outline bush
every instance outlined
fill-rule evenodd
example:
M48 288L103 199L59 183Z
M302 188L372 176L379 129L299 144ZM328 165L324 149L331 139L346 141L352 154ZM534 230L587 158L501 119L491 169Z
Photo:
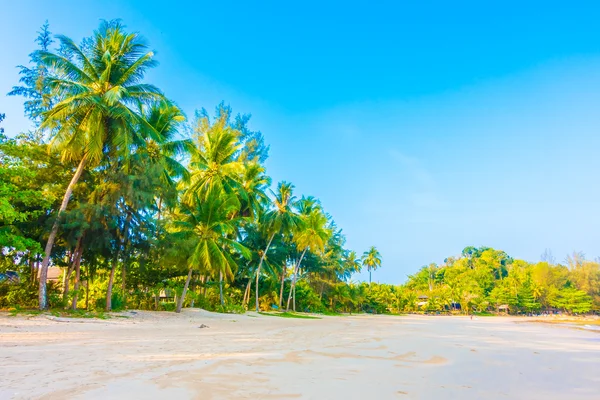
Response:
M111 305L112 311L119 311L124 309L124 302L122 294L114 292L111 297ZM98 311L105 310L106 306L106 297L98 297L94 302L94 309Z
M164 311L175 311L176 309L177 304L174 302L160 302L159 305L159 310Z
M226 304L224 305L218 305L215 310L215 311L219 313L236 314L244 314L246 310L245 309L242 305L234 304Z

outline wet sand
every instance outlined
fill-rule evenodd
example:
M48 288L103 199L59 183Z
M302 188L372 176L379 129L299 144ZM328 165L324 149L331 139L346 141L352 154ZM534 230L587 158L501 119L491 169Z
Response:
M278 399L596 399L600 398L600 333L547 324L518 323L524 319L408 316L347 316L316 319L290 319L252 314L240 315L221 315L198 310L184 310L184 314L139 312L121 314L130 317L105 320L80 320L0 315L0 399Z

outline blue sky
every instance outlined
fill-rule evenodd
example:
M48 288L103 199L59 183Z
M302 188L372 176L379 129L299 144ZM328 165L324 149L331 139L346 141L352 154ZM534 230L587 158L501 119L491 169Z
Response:
M295 183L298 193L317 196L347 235L348 246L360 252L375 244L384 256L383 268L374 274L375 281L398 283L421 266L458 253L467 245L501 248L513 256L536 262L546 247L561 261L571 250L583 251L589 259L600 255L600 54L599 5L594 2L506 2L501 3L429 1L405 5L395 2L229 2L97 1L22 1L3 4L0 33L3 39L0 66L0 93L7 93L18 78L15 66L26 62L39 26L48 18L52 31L78 39L90 34L100 19L122 18L131 30L140 31L151 43L161 64L147 76L192 115L195 108L212 108L223 99L237 111L253 114L252 127L263 132L272 150L266 167L275 182L284 179ZM9 133L27 129L20 99L0 96L0 111L8 114L4 126Z

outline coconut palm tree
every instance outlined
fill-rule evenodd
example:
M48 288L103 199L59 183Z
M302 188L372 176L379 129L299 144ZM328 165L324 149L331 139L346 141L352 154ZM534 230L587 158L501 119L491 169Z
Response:
M369 283L371 283L371 274L373 270L375 270L381 266L381 256L378 250L373 246L363 254L362 259L362 264L364 268L366 266L369 272Z
M286 310L289 310L292 294L295 290L296 283L300 265L307 251L310 250L312 253L319 254L323 253L328 240L332 233L328 226L328 222L327 218L319 207L314 207L309 214L303 216L299 231L295 233L293 239L298 249L302 251L301 255L295 266L293 279L287 302ZM295 310L295 297L294 299L294 312ZM308 209L306 206L302 209Z
M190 154L195 149L192 139L174 139L179 135L182 124L185 120L184 114L178 106L167 100L163 100L144 107L138 110L143 117L143 122L138 128L145 141L145 145L136 152L136 159L132 161L132 164L144 169L148 175L154 175L158 177L156 181L158 196L158 212L159 220L165 194L176 194L176 184L178 180L189 181L190 176L189 172L180 162L181 158ZM153 132L159 132L161 141L154 139ZM177 196L169 196L175 200Z
M362 268L361 261L355 251L347 251L344 256L343 263L345 270L349 272L350 274L360 272Z
M270 199L266 193L266 189L271 185L271 178L265 174L265 168L256 162L251 162L245 165L244 171L241 180L241 188L237 192L241 202L241 212L243 216L252 218L253 220L257 220L270 203Z
M238 225L241 221L240 217L236 217L240 207L239 201L235 195L220 193L214 191L209 193L202 201L198 194L190 205L184 205L177 215L174 225L176 231L184 238L192 241L193 250L188 260L188 273L182 294L178 300L176 312L180 313L193 270L198 270L211 275L232 279L234 272L237 267L236 263L232 256L232 252L239 252L244 258L251 258L251 253L247 248L236 241L229 238L236 230Z
M119 21L108 22L103 21L88 42L87 46L80 47L71 39L65 36L58 36L61 47L72 55L72 59L46 51L39 53L41 63L52 72L45 82L58 100L51 109L43 113L40 129L49 132L52 146L61 153L63 162L77 162L78 166L67 188L46 245L39 280L39 305L41 309L47 308L46 287L47 271L53 246L58 232L61 214L66 210L73 189L85 168L95 165L104 159L107 153L116 154L127 159L133 145L143 146L144 141L133 127L143 122L143 118L135 111L139 104L164 99L162 93L154 86L142 83L146 71L156 65L153 52L149 50L139 34L127 34ZM150 129L151 134L160 140L158 133Z
M259 312L259 282L261 267L273 240L276 234L282 234L286 236L299 228L302 222L301 218L294 210L296 203L295 196L293 196L294 185L283 181L278 184L277 191L274 195L273 208L265 214L262 223L264 229L269 235L269 239L266 248L262 253L256 273L255 301L256 311Z
M226 112L218 115L216 120L212 124L208 116L201 116L197 118L195 129L196 133L194 138L196 147L192 153L189 167L191 172L190 181L182 200L188 203L197 196L201 201L214 192L238 193L243 191L242 180L245 169L245 163L238 159L242 145L239 141L240 132L229 125L229 117Z

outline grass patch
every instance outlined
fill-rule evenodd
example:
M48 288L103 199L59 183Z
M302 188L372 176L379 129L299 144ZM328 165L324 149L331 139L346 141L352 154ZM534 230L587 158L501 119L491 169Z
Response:
M259 314L269 316L285 318L289 318L308 319L322 319L319 317L290 312L259 312Z
M17 308L15 308L9 310L9 315L12 316L22 315L31 316L35 316L43 314L42 311L38 310L25 310Z
M481 312L477 312L473 313L474 316L489 317L497 316L497 314L495 314L485 311Z

